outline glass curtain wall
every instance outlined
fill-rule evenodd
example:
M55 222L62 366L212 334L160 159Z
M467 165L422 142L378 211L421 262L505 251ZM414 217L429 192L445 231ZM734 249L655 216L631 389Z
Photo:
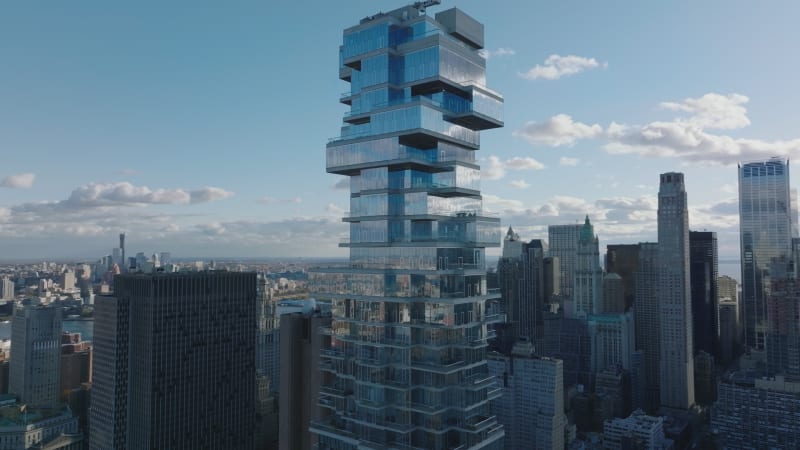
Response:
M340 101L351 108L344 116L341 135L330 140L327 147L327 171L350 178L350 210L342 220L350 224L350 235L339 244L350 249L350 263L347 267L320 269L311 273L311 286L316 298L331 301L332 310L331 344L321 355L320 369L328 373L319 400L320 411L311 426L319 449L489 449L502 448L504 432L491 412L490 402L501 394L486 364L487 339L491 338L487 325L501 318L486 313L486 301L500 296L486 287L485 247L499 247L501 236L499 219L483 211L479 187L480 169L476 162L480 130L502 127L502 96L485 87L485 59L479 54L483 26L459 11L449 10L432 17L412 6L365 18L357 25L345 30L340 53L340 78L351 85Z

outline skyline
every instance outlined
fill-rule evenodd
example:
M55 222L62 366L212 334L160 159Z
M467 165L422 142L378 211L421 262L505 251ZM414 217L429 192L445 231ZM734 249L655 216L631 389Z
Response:
M249 257L347 256L337 245L348 229L338 218L349 208L340 189L343 177L324 175L325 142L337 133L347 106L335 104L347 84L335 79L336 53L342 30L356 18L402 6L405 2L357 2L319 6L320 14L307 18L300 4L261 5L251 2L235 7L140 4L135 7L88 2L77 5L11 5L0 19L0 38L17 44L0 48L12 71L0 72L0 145L4 155L0 182L0 259L85 258L107 253L121 231L130 234L129 248L149 254L160 249L184 256ZM790 107L800 96L788 87L799 63L784 57L800 36L791 21L800 6L788 3L767 12L746 2L656 5L622 2L600 5L533 5L514 1L501 10L476 1L445 2L430 13L457 6L483 19L490 58L487 83L505 94L505 128L485 135L480 153L485 207L501 214L503 230L510 225L525 239L546 238L546 225L575 223L589 215L602 245L656 240L657 174L669 171L685 172L691 230L718 232L720 260L738 260L739 241L736 161L800 154L800 134L792 130L799 114ZM283 17L304 17L287 26Z

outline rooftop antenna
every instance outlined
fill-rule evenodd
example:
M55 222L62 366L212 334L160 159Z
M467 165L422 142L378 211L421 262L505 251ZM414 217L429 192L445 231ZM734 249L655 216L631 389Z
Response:
M425 14L425 9L428 7L437 5L441 4L441 0L427 0L423 1L418 1L413 4L413 7L417 9L421 14Z

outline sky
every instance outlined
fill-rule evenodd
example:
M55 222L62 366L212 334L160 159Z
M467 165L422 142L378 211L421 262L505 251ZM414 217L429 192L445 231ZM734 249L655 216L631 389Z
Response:
M341 187L343 177L325 172L325 143L338 134L346 108L337 98L350 88L338 78L338 50L344 28L357 24L361 17L403 6L406 2L385 0L182 2L31 2L11 0L0 10L0 259L93 258L110 253L119 232L126 231L129 251L169 251L176 256L314 257L348 255L337 243L348 231L339 218L349 207L349 192ZM429 14L456 6L485 24L488 87L505 96L505 128L483 132L478 157L484 173L481 185L485 208L500 213L503 227L513 226L523 239L546 238L547 225L575 223L588 214L604 245L656 240L656 214L659 173L674 171L685 173L692 229L718 232L720 260L738 260L737 161L800 155L800 92L797 88L800 3L736 1L511 1L445 0Z

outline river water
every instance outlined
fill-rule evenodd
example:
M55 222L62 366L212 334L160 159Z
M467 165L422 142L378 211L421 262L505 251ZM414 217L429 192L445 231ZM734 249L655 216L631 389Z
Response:
M92 340L93 336L93 329L94 321L75 320L77 321L64 320L62 326L63 331L76 332L80 332L83 340ZM0 340L11 339L11 321L6 322L0 322Z

